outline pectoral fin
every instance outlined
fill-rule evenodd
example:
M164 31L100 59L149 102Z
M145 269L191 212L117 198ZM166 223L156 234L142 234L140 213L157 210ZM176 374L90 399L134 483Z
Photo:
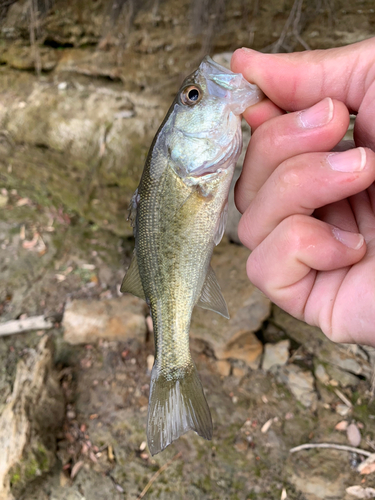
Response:
M225 317L229 319L229 314L226 302L221 292L221 289L214 272L210 265L207 275L200 297L196 305L205 309L211 310L220 314Z
M139 271L136 253L134 252L130 265L123 280L120 290L123 293L130 293L144 300L146 300L140 276Z
M228 217L228 202L227 202L224 207L220 215L220 217L217 224L216 231L214 236L214 240L215 246L219 244L224 234L225 229Z

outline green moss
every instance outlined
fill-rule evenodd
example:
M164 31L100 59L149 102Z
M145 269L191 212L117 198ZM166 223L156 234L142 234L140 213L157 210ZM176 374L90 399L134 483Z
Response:
M42 443L39 443L36 449L28 451L22 460L12 468L9 474L10 480L10 485L12 493L15 497L18 497L28 483L32 481L43 473L49 471L51 463L46 449Z

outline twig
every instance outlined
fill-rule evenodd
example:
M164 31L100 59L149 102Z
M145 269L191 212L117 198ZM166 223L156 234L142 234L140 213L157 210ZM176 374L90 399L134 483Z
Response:
M349 399L339 390L338 389L334 389L334 391L339 398L340 398L342 402L350 408L353 406Z
M145 487L139 495L136 500L139 500L143 498L153 483L163 471L167 469L170 464L175 460L181 457L182 453L180 452L179 452L161 467L151 478Z
M332 443L310 443L312 444L307 443L293 448L289 450L291 454L305 449L322 448L327 448L334 449L351 452L360 454L366 456L370 456L374 454L362 449L349 446L336 444Z
M44 315L17 320L13 320L6 322L0 324L0 337L3 336L15 334L31 330L42 330L49 329L53 328L54 324L51 320L45 319Z

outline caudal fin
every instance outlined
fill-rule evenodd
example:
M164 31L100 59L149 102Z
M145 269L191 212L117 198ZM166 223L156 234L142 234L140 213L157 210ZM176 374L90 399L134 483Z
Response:
M208 440L212 439L212 422L210 412L196 368L192 366L182 374L178 373L178 378L165 376L154 364L151 377L147 431L148 446L152 455L157 454L189 430L193 430L199 435Z

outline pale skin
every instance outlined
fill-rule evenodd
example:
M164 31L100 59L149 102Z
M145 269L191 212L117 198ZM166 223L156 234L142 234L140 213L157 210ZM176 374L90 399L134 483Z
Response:
M277 304L292 315L320 328L332 341L375 345L375 70L375 37L363 42L336 49L287 54L263 54L250 50L238 49L232 57L232 70L243 74L250 82L259 85L268 98L245 111L244 116L252 128L253 134L246 156L242 175L236 186L236 205L243 214L238 228L240 240L252 251L246 265L249 279ZM356 114L353 149L337 153L330 152L343 139L349 123L349 112Z

